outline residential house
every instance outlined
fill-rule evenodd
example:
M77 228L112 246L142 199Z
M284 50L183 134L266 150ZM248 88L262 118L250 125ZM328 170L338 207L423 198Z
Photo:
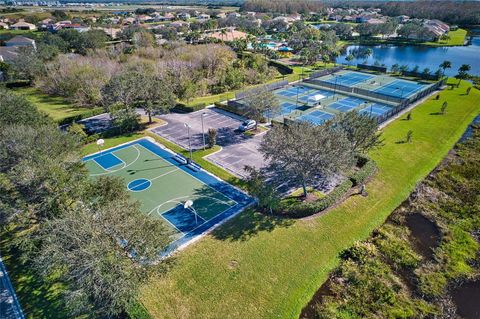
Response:
M239 31L238 31L233 28L229 28L224 30L226 31L224 32L219 31L208 34L207 33L206 37L213 38L221 41L230 42L239 39L247 39L248 35L249 34Z
M5 41L5 46L8 47L22 47L26 46L27 47L31 47L34 49L36 49L36 45L35 40L22 36L15 36L9 40Z
M122 20L122 24L127 25L135 24L136 23L136 19L133 17L128 17Z
M200 13L197 17L197 20L204 21L206 21L210 19L210 15L203 13L201 15Z
M9 29L9 25L8 24L4 22L0 22L0 30L3 29Z
M170 21L175 19L175 15L173 13L169 12L167 13L165 13L164 17L164 21Z
M241 14L237 12L231 12L227 14L227 17L234 17L238 18L241 17Z
M11 25L10 28L10 29L15 30L36 30L37 28L34 24L28 23L22 20L21 20L16 23Z
M297 13L293 13L293 14L288 15L288 19L289 18L293 21L298 21L302 19L302 18L301 14Z
M431 33L434 34L435 38L438 38L445 34L449 32L450 28L447 24L439 20L433 19L435 20L427 20L424 22L424 26L428 28Z
M400 23L404 23L410 20L410 17L406 15L401 15L397 17L397 18Z
M182 12L177 14L177 18L183 20L187 20L191 18L191 15L189 13L185 12Z
M386 21L384 19L376 18L371 18L366 21L367 24L377 25L380 24L384 24Z

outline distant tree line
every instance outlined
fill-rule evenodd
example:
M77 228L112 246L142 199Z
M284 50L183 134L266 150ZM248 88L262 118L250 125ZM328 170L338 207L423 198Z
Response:
M468 25L473 25L480 24L480 2L476 1L436 1L428 0L426 1L390 1L386 2L376 1L341 1L335 2L331 5L337 5L345 7L353 8L357 7L368 8L372 7L381 9L383 15L392 16L406 15L415 18L438 19L451 24Z
M242 11L265 12L277 13L282 14L302 13L317 12L322 10L325 8L325 4L321 1L303 0L290 1L288 0L278 0L274 1L268 0L246 0L242 5L240 9Z

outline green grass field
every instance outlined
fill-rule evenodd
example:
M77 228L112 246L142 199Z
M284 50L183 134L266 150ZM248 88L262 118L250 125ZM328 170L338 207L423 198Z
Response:
M24 88L19 88L15 89L16 92L22 95L29 101L34 105L41 111L47 114L54 120L59 122L64 119L68 117L80 115L88 114L97 109L77 107L74 106L63 98L49 95L43 93L35 88L28 87Z
M294 221L264 216L252 211L244 212L196 244L179 253L175 265L166 276L153 280L142 289L140 300L154 318L297 318L301 310L338 262L338 254L357 240L365 239L373 229L382 224L386 218L410 193L418 181L424 178L444 157L480 110L480 92L473 89L469 96L464 94L469 84L463 83L459 89L443 91L439 101L431 99L414 109L411 122L400 119L393 122L384 129L385 147L370 154L378 165L379 171L373 180L367 185L368 197L354 196L323 216L307 220ZM447 115L436 115L444 101L448 101ZM413 143L402 143L408 130L413 130Z

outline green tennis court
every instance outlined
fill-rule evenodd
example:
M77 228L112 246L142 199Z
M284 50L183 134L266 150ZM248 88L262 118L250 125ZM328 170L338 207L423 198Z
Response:
M252 201L252 199L230 185L222 181L198 167L193 167L179 160L184 158L147 139L142 139L86 157L83 160L92 177L105 175L121 177L125 182L125 186L131 193L132 197L140 201L142 211L153 218L161 218L172 230L172 240L178 246L201 234L228 217L240 211ZM191 206L184 204L191 201Z

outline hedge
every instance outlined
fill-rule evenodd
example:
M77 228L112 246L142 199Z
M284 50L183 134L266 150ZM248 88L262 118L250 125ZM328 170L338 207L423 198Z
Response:
M193 112L198 111L205 108L206 107L206 103L200 103L192 105L186 105L182 103L178 103L174 108L175 111L186 112L184 113L189 113Z
M283 63L277 61L271 60L269 60L268 65L277 68L278 71L283 75L291 74L294 72L292 68L289 66Z
M98 115L99 115L105 112L103 108L96 108L81 114L66 117L57 121L58 125L60 126L73 123L86 118L91 117Z
M341 199L353 186L351 179L346 179L333 190L324 197L314 202L303 202L287 207L280 207L281 214L284 215L295 218L300 218L304 217L309 216L322 211L331 206Z
M375 161L369 159L361 168L350 176L350 180L352 181L353 186L361 185L362 184L371 176L375 173L377 167Z
M341 198L347 194L352 187L359 185L366 181L371 176L375 173L377 165L373 160L363 158L359 161L366 161L361 168L340 184L324 197L314 202L303 202L293 205L286 206L282 204L278 210L280 214L295 218L300 218L309 216L322 211L337 203Z

